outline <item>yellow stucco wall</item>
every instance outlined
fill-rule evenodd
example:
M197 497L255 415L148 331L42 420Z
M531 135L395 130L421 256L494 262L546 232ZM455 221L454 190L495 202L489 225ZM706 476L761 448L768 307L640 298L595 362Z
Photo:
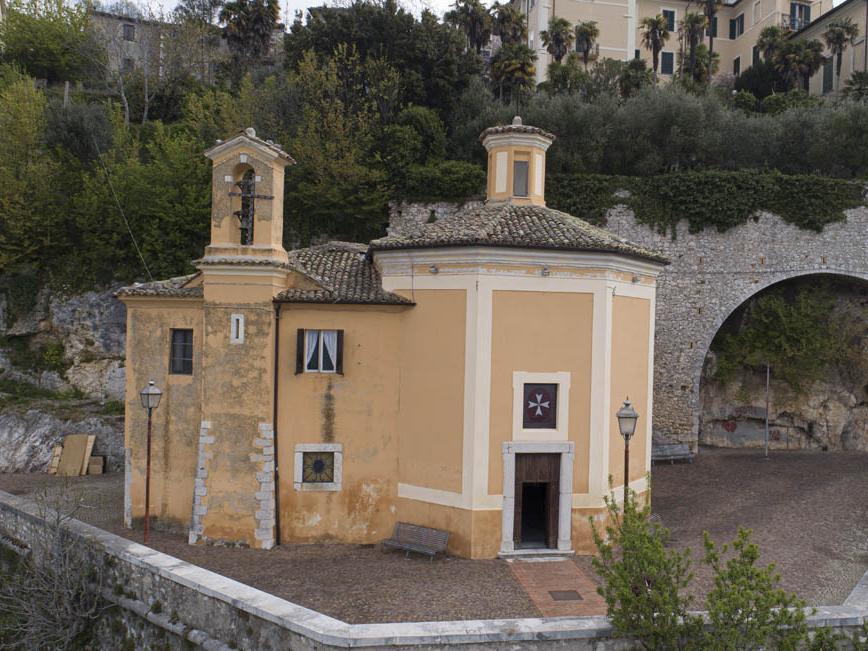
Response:
M466 294L465 290L416 290L412 295L417 304L405 312L401 329L400 388L400 410L398 414L398 430L400 453L399 482L446 491L461 492L464 427ZM409 292L398 291L408 296Z
M489 442L489 494L501 494L503 485L501 444L513 438L513 372L570 372L569 417L569 440L575 441L574 492L587 492L590 430L590 401L593 295L588 293L493 291L492 303L491 404Z
M402 307L285 305L281 309L278 441L278 458L280 470L280 522L282 542L306 542L328 540L359 542L376 542L390 535L396 516L398 461L397 409L401 387L399 370L401 322L407 308ZM343 446L343 467L342 488L339 492L295 491L293 484L295 445L337 442ZM295 373L296 337L298 329L344 329L344 374Z
M242 542L254 547L255 513L259 506L255 497L259 487L256 477L261 465L250 458L261 424L272 424L273 334L274 315L270 304L254 306L214 304L205 301L204 312L202 419L211 423L210 433L217 441L212 445L213 455L208 462L206 513L203 520L206 538ZM243 344L229 344L231 315L241 313L245 318L245 340Z
M151 489L151 511L155 527L182 530L188 526L191 514L200 420L202 363L201 354L193 353L193 375L168 374L171 328L193 329L195 351L200 351L203 331L201 301L172 299L127 299L127 325L125 417L125 447L132 450L131 498L133 519L137 520L144 515L147 418L138 394L151 379L163 392L161 404L153 413Z
M487 197L491 200L498 201L510 200L514 203L523 204L545 205L545 163L546 151L541 147L526 145L498 145L491 148L488 153ZM514 196L514 164L517 160L528 162L528 195L524 197ZM498 173L505 177L505 190L497 191L497 183ZM506 167L501 171L499 163ZM498 153L504 154L498 158Z
M612 310L612 359L611 404L614 412L621 407L625 398L629 397L640 416L635 435L630 444L630 481L643 478L650 469L646 465L646 448L651 435L649 392L648 382L649 374L649 340L652 315L650 300L628 297L614 296ZM614 485L623 485L624 462L623 457L624 443L619 431L617 419L612 417L609 435L609 472L612 476Z

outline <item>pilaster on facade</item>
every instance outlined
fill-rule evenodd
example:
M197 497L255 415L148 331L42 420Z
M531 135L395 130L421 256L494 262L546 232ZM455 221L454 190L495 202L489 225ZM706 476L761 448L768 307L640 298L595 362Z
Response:
M210 432L211 426L211 421L201 421L198 446L197 469L194 484L194 490L191 522L188 537L188 544L195 544L204 538L204 519L207 513L207 494L208 460L214 456L209 447L216 440Z
M275 533L276 525L275 474L274 476L275 462L274 433L272 423L260 423L258 429L258 437L254 440L253 444L257 451L250 454L250 461L259 464L256 479L258 487L255 497L257 507L254 516L256 523L256 529L254 533L257 548L270 549L274 547L276 538Z

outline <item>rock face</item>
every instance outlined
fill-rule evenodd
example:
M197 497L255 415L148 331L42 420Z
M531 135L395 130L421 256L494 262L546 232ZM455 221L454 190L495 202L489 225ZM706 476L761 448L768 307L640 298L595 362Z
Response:
M837 285L834 306L823 318L827 329L846 324L841 335L848 344L839 355L838 361L828 365L816 379L797 392L771 370L769 388L769 444L772 449L798 449L809 448L868 451L868 288L852 285ZM725 384L715 378L716 356L709 351L701 380L699 443L723 447L762 447L765 440L766 375L764 369L743 369Z
M94 291L71 297L58 295L45 287L37 294L30 310L23 314L11 314L6 296L0 294L0 331L6 340L0 350L0 380L7 382L0 394L0 472L40 472L46 469L53 448L68 434L84 433L97 435L93 455L106 456L107 471L123 470L123 416L103 416L109 401L124 401L125 381L124 357L125 345L125 306L113 296L117 286L101 291ZM14 398L8 398L2 391L12 392Z
M123 401L124 395L125 306L113 296L118 286L101 291L94 291L71 297L56 295L46 288L40 291L31 310L25 314L14 317L12 324L6 329L7 321L12 317L5 308L5 296L2 302L4 319L1 324L9 341L15 339L17 346L41 351L45 345L61 345L63 370L23 368L14 364L9 355L0 350L0 369L6 370L3 377L24 381L42 388L57 391L76 389L88 398Z
M796 395L783 382L770 382L769 443L771 449L801 449L812 448L868 451L868 404L863 396L854 395L834 382L824 380L813 383L802 395ZM765 437L765 391L763 374L745 374L724 386L713 380L702 383L699 443L721 447L763 447Z
M97 435L93 455L106 457L106 470L113 472L123 470L123 424L120 418L102 418L91 416L80 419L63 419L39 409L31 409L23 412L7 411L0 415L0 472L44 472L49 464L53 447L61 442L66 435L83 433Z

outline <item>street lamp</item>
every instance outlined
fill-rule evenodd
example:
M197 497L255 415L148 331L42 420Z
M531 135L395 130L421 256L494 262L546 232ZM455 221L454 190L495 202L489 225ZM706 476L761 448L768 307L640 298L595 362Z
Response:
M635 432L636 425L639 415L633 408L631 403L628 397L616 414L618 421L619 431L625 442L624 459L624 508L626 509L628 495L629 475L629 446L630 440Z
M151 444L152 422L152 411L158 407L162 394L161 390L156 387L154 381L150 380L147 387L140 392L142 406L147 409L148 419L147 433L146 458L145 509L143 542L147 545L149 533L150 470L151 468Z

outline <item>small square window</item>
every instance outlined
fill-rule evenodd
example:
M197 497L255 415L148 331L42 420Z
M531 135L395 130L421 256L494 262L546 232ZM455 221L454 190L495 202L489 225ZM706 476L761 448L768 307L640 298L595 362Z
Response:
M341 491L342 473L342 444L334 443L321 443L319 444L299 444L295 445L294 462L294 488L298 491Z
M298 346L296 362L296 373L332 373L343 374L343 330L338 330L298 329Z
M170 374L182 374L191 375L193 372L193 329L171 329L171 336L170 361Z
M131 24L123 24L123 39L126 41L135 41L135 25Z
M330 483L334 482L335 471L335 453L327 451L302 452L302 483Z
M528 197L528 186L529 162L527 161L516 160L514 163L513 177L514 191L514 196L521 197Z
M524 387L523 422L523 429L557 429L557 411L558 385L553 383L526 383Z
M123 58L121 62L122 73L128 74L133 72L135 68L135 64L132 58Z

